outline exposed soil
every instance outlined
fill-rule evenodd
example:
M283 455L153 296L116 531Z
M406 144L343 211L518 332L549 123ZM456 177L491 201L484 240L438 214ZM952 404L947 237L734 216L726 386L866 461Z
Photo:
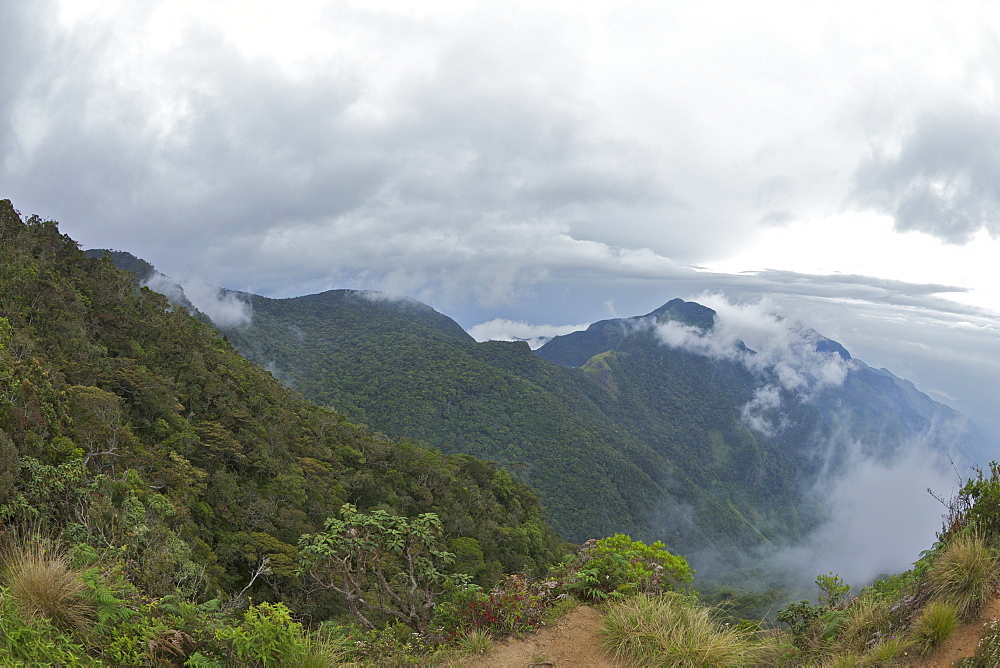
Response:
M923 668L949 668L963 658L973 656L980 640L984 634L984 625L993 620L1000 618L1000 598L996 598L985 607L978 619L972 622L958 626L948 638L935 652L925 659L916 661L911 665Z
M601 650L600 631L603 627L602 617L596 609L588 606L579 606L550 626L542 628L535 634L520 640L513 639L495 644L489 656L469 658L458 665L468 668L516 668L560 666L585 666L597 668L624 668L622 664L615 663Z

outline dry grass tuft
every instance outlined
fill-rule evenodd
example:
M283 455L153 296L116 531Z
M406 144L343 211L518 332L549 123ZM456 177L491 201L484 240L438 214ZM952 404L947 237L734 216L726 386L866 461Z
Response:
M10 538L0 549L0 580L26 620L45 618L63 629L84 629L94 617L93 604L83 596L87 589L78 572L71 568L66 550L55 542L36 535L27 535Z
M630 665L665 665L685 667L736 665L755 665L771 648L764 645L749 632L721 626L711 618L709 610L696 606L680 597L668 594L654 597L638 596L610 605L605 620L604 643L609 652L618 660Z

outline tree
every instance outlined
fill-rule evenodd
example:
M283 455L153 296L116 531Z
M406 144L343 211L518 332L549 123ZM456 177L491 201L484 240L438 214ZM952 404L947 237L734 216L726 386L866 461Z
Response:
M365 613L373 611L398 619L419 633L427 630L435 602L447 580L464 580L466 576L445 575L441 569L454 561L454 555L441 549L442 525L436 514L424 513L413 519L376 510L366 515L350 504L343 504L339 518L327 518L323 532L304 536L299 540L301 569L319 585L345 595L349 608L368 629L376 628Z

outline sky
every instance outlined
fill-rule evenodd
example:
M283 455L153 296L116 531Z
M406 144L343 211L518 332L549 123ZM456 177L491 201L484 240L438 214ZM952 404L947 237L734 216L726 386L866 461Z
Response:
M23 214L52 219L83 246L128 250L172 277L282 298L337 288L378 289L423 300L481 336L531 338L607 318L644 314L675 297L732 304L757 303L836 340L873 367L885 367L1000 434L1000 7L997 3L696 2L209 2L0 0L0 193Z

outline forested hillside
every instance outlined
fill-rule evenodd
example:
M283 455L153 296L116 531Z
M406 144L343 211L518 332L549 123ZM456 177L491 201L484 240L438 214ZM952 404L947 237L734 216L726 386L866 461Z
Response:
M576 542L622 530L647 540L664 539L672 548L688 554L704 549L739 550L762 543L786 544L798 540L826 519L826 507L811 491L861 456L888 462L914 445L974 461L975 439L964 418L884 370L876 370L853 358L842 346L808 330L793 334L799 360L774 360L735 341L717 342L716 313L702 305L675 299L646 315L598 322L583 331L555 338L533 353L525 343L473 341L453 320L414 300L372 292L338 290L282 300L222 290L219 301L244 305L246 317L238 323L214 323L242 353L315 402L333 406L391 436L429 442L450 453L468 453L500 462L538 492L559 532ZM691 345L668 345L667 329ZM187 303L179 285L168 290L179 303ZM120 257L122 267L139 261Z
M394 442L351 423L342 414L298 400L271 376L239 355L222 335L148 289L141 289L108 259L89 259L53 223L33 217L24 224L8 200L0 202L0 529L31 528L97 549L116 548L128 564L131 580L153 596L181 591L200 598L241 590L266 556L269 576L257 580L250 592L259 598L290 600L303 612L339 605L335 596L309 597L293 575L299 536L315 532L348 501L362 510L378 508L407 516L430 512L440 515L448 547L465 556L463 570L487 582L501 572L541 569L563 549L533 492L496 465L467 455L447 455L409 441Z

